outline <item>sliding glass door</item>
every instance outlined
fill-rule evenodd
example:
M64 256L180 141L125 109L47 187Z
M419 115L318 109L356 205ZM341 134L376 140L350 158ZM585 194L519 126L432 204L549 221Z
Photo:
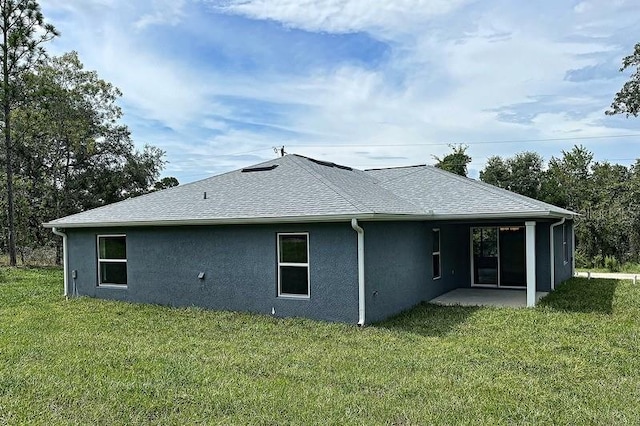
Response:
M473 227L471 231L472 257L472 285L476 286L499 287L526 287L525 231L523 227Z
M490 228L472 228L473 260L473 284L482 285L490 285L497 286L499 281L498 274L499 267L498 250L498 237L497 228Z

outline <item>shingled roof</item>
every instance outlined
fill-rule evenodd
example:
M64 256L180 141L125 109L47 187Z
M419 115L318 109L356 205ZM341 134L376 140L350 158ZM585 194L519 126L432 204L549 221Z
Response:
M410 200L423 210L432 212L436 216L471 216L513 215L517 216L530 215L534 217L541 216L572 216L576 214L568 210L502 189L486 183L450 173L432 166L422 165L418 166L367 170L368 174L376 179L380 185L397 195Z
M470 179L462 177L428 166L424 166L364 171L292 154L256 165L165 190L152 193L51 221L44 226L62 228L152 225L166 225L327 221L345 220L355 217L361 219L422 219L510 217L556 217L573 216L572 212Z

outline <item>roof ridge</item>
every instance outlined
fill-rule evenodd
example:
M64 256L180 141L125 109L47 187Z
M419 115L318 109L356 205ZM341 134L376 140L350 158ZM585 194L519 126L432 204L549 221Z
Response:
M425 166L432 170L441 174L445 174L448 176L453 177L467 184L475 185L484 190L493 194L507 196L513 200L521 202L532 208L536 208L541 206L533 203L532 202L543 204L545 207L550 206L556 209L565 210L563 209L549 204L520 194L517 194L509 190L492 185L482 181L463 176L443 170L434 166Z
M308 161L309 161L307 157L296 155L298 154L292 154L291 157L297 159L293 160L304 170L323 184L328 188L334 192L358 210L365 210L372 211L372 209L365 205L362 205L343 192L339 187L330 182L320 174L309 168L304 162L303 158Z

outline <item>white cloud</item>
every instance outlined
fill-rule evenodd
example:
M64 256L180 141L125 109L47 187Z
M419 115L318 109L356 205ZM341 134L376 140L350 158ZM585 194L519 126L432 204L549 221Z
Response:
M305 30L338 33L365 31L376 34L402 33L413 30L429 18L451 12L469 0L398 0L372 3L371 0L230 0L223 6L218 6L219 9L231 13L240 14L254 19L273 20L288 26Z
M152 7L153 11L150 13L146 13L135 22L136 28L143 29L151 25L161 25L165 24L172 25L177 25L183 18L185 14L183 10L186 4L186 0L153 0Z
M603 1L546 8L534 19L518 9L485 1L475 5L472 13L464 9L464 0L401 0L374 5L368 0L232 0L212 9L253 19L277 21L288 27L331 33L366 32L389 43L390 53L381 62L366 67L347 62L311 67L304 72L280 74L264 63L258 72L246 73L218 68L213 60L206 66L177 61L159 45L145 43L144 36L158 25L176 25L162 30L173 31L190 24L189 5L185 0L134 2L118 0L50 0L74 22L64 29L60 50L77 49L88 67L123 90L127 114L134 114L139 120L173 128L176 134L147 138L143 128L137 138L160 146L168 152L168 173L182 173L189 181L210 172L244 166L258 158L272 158L271 146L287 145L293 151L362 168L430 162L433 154L440 156L450 151L445 143L608 135L622 132L602 115L620 81L602 80L596 83L564 81L567 71L597 65L601 54L612 55L620 49L615 39L590 37L585 41L574 36L597 33L609 37L614 31L615 12L602 13ZM547 157L573 145L573 141L534 145L529 144L471 145L470 151L475 163L495 154L508 155L527 149L537 149ZM288 109L275 119L236 110L230 101L219 97L288 105ZM500 112L508 114L516 107L523 109L532 106L526 120L501 121ZM617 7L626 12L629 5L619 1ZM624 20L640 21L624 11ZM291 44L300 42L291 31ZM396 148L391 144L416 144ZM543 104L540 99L547 97L553 99Z

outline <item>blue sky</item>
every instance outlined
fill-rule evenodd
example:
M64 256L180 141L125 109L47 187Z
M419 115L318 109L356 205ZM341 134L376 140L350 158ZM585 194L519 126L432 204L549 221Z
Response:
M473 160L469 174L475 178L491 155L509 156L529 149L540 153L547 160L580 143L593 152L596 159L628 164L640 156L640 118L610 117L603 114L630 74L618 72L622 60L640 40L640 8L636 0L535 1L487 0L397 0L385 2L357 0L41 0L44 15L63 34L47 47L54 55L75 49L86 66L122 90L123 122L129 126L138 147L148 143L165 150L168 162L163 176L176 176L182 184L276 157L272 147L284 145L287 151L360 168L369 168L434 162L433 156L447 155L451 143L468 145Z

